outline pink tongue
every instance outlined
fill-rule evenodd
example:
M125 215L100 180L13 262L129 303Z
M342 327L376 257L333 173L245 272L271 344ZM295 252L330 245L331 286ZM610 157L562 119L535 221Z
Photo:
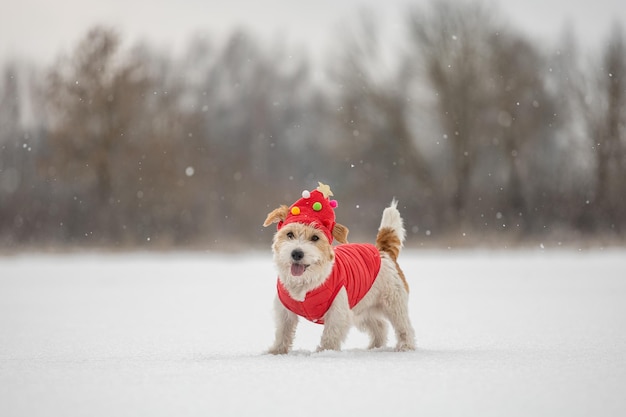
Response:
M295 263L291 265L291 274L294 276L299 276L303 274L305 270L305 266L302 264L297 264Z

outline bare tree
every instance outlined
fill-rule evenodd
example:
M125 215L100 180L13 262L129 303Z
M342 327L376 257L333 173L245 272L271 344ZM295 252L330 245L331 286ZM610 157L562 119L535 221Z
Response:
M15 137L19 129L20 117L20 104L18 82L18 76L17 71L14 65L9 64L4 69L0 86L0 134L5 141L12 137Z
M597 82L588 93L587 101L590 105L588 109L590 134L595 154L596 175L595 180L595 203L598 219L608 227L619 230L624 227L626 208L624 197L626 190L626 138L626 41L622 27L616 24L603 51L602 66L598 69Z
M500 208L509 218L507 223L521 225L522 231L528 232L532 221L530 195L535 187L530 172L533 168L533 163L554 164L538 155L535 151L544 147L545 142L553 139L563 123L562 119L557 117L557 105L555 97L547 88L545 74L549 72L544 56L529 42L523 37L511 31L497 31L490 36L491 54L489 71L486 75L491 81L488 107L492 116L483 120L484 131L480 132L482 137L501 152L505 167L504 194L500 200Z
M347 215L374 223L376 219L375 205L371 205L372 210L355 209L366 192L371 200L383 205L392 196L400 198L407 212L407 221L411 224L427 225L432 228L438 217L436 208L440 202L440 193L433 176L432 165L419 145L421 131L414 123L415 110L411 91L412 73L399 45L392 43L381 34L381 29L371 11L363 10L353 26L345 27L344 42L339 45L329 67L333 87L330 91L336 110L333 115L338 125L333 153L337 160L337 172L349 194L343 197L349 207ZM380 193L371 194L371 189L380 189Z
M430 88L436 100L439 121L448 145L450 167L442 183L449 185L448 198L447 225L471 224L482 227L490 224L484 217L496 216L499 221L490 223L500 229L512 224L519 233L528 233L532 217L531 197L535 192L531 172L538 149L557 134L561 121L557 117L555 95L549 90L545 76L547 65L544 55L530 42L505 24L497 13L480 3L433 2L431 10L413 9L409 22L416 72ZM541 163L552 163L543 159Z
M413 9L409 18L409 28L414 47L418 52L414 59L419 62L438 101L438 113L443 132L449 143L451 159L451 169L444 183L449 184L450 210L447 215L447 224L463 223L467 221L472 184L472 178L475 172L482 126L488 110L488 83L489 64L492 52L489 41L493 33L498 31L492 13L484 6L473 4L461 4L448 1L433 2L431 13L426 13L420 9Z
M20 104L18 88L17 72L13 65L7 65L4 69L2 78L0 82L0 235L7 234L9 230L13 230L16 221L19 222L16 216L20 202L16 196L22 180L23 167L19 166L22 158L18 156L25 151L19 147L19 138L21 128L19 124L20 116Z
M40 233L53 233L46 218L56 215L56 208L46 183L38 176L37 163L41 150L42 132L24 123L24 109L28 100L30 66L25 64L9 63L4 69L4 76L0 81L0 240L11 245L18 245L23 242L34 240ZM45 239L39 239L43 243Z
M90 31L71 57L60 60L49 74L46 91L50 124L47 145L46 171L49 176L65 181L73 191L75 204L68 214L68 227L75 227L71 235L89 237L93 234L99 234L102 239L119 238L126 233L127 225L122 218L125 207L136 206L136 199L145 192L137 182L142 180L141 168L142 160L147 155L141 152L148 132L142 124L146 122L151 129L159 129L159 123L166 127L170 118L160 119L156 114L149 118L150 103L160 92L153 89L147 70L138 59L124 59L119 52L120 37L110 29L98 27Z
M111 153L122 132L116 128L111 107L116 97L113 94L113 69L115 54L118 48L119 38L113 32L99 28L91 31L78 47L72 59L63 61L49 76L48 96L53 114L50 136L53 164L60 174L70 178L88 178L95 183L99 204L108 205L111 197Z
M315 163L315 156L320 150L315 141L323 132L320 109L316 106L317 94L310 84L308 62L299 54L281 47L267 48L245 32L235 32L224 45L213 47L196 43L193 52L203 51L203 60L195 59L199 66L193 69L193 82L188 86L194 115L194 127L203 138L206 151L206 158L201 168L206 174L208 215L213 233L227 234L236 231L247 233L258 225L258 220L249 215L248 201L275 201L284 195L279 190L291 182L289 178L304 178ZM294 156L295 152L306 154L306 158Z

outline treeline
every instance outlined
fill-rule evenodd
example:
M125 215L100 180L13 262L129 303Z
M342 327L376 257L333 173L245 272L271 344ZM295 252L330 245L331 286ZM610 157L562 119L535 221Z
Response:
M482 5L441 1L407 10L404 37L389 44L373 16L362 13L333 48L326 64L312 63L303 51L259 43L251 34L236 31L223 44L201 37L190 42L185 53L176 57L145 44L125 48L118 33L105 27L95 27L70 53L44 69L5 64L0 82L0 245L6 249L47 245L150 246L200 245L218 248L267 245L271 233L260 226L266 213L279 204L293 202L304 188L314 188L319 180L330 184L339 203L339 221L349 226L356 239L371 237L383 208L394 196L400 200L412 244L442 240L466 245L496 238L512 242L549 236L624 240L626 223L626 36L617 24L602 46L590 54L581 54L573 35L565 35L551 45L540 44L510 27L501 15Z

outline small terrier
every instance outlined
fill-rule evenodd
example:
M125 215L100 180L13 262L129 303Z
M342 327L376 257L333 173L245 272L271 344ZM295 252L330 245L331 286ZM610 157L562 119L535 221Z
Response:
M283 205L269 213L264 223L265 227L277 222L277 232L272 240L273 259L278 271L277 296L274 303L276 324L275 342L269 350L270 354L287 354L292 347L299 315L324 326L320 344L316 351L340 350L352 323L370 335L369 349L384 347L387 340L387 319L396 332L396 351L415 350L414 332L408 314L408 284L397 260L405 238L405 230L395 199L384 211L375 244L347 244L348 228L336 222L334 210L337 206L337 202L328 198L333 195L328 185L319 183L319 187L311 192L304 190L301 198L289 207ZM333 247L333 238L342 244Z

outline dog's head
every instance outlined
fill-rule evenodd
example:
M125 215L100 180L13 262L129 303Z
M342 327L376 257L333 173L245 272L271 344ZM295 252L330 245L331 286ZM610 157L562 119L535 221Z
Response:
M328 187L321 184L317 190L310 193L305 191L302 198L297 201L290 207L284 205L277 208L269 213L264 223L266 227L277 222L277 231L274 236L272 248L274 255L274 261L278 270L280 279L293 298L297 300L303 300L306 292L320 285L330 273L334 260L332 241L334 239L341 243L347 243L348 228L335 222L334 213L336 202L331 202L328 198L332 193Z

